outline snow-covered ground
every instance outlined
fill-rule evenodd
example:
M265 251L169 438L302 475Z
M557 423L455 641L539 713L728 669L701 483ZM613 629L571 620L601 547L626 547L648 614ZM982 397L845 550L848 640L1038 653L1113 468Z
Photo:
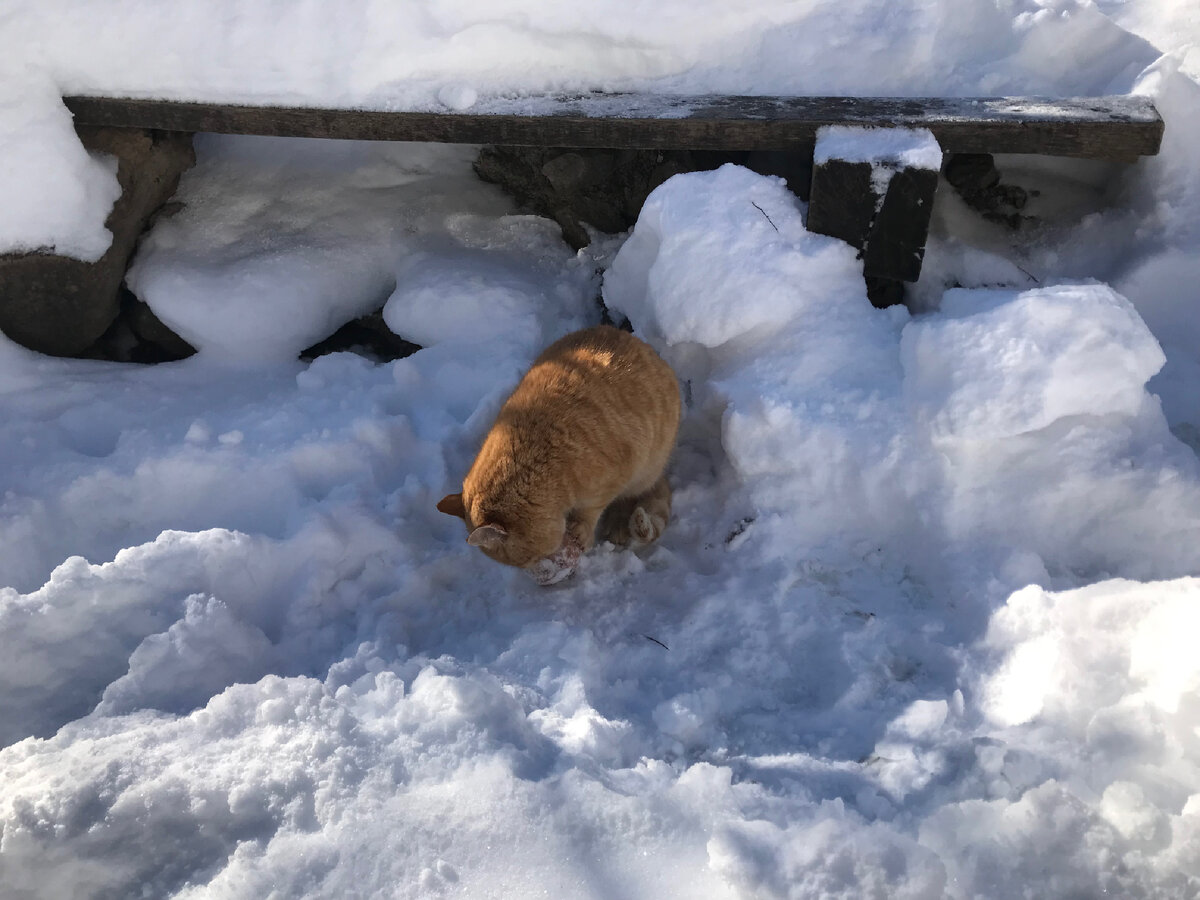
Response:
M146 368L41 357L0 338L0 695L0 898L815 897L1197 897L1200 887L1200 315L1200 16L1191 0L942 0L568 5L537 2L71 4L54 0L0 12L0 245L100 254L113 167L77 146L58 94L87 90L243 100L461 107L512 91L568 88L890 94L1150 92L1168 122L1162 155L1131 167L1001 158L1005 179L1036 189L1036 225L1012 234L975 218L943 184L915 314L870 307L851 248L804 230L805 209L779 182L734 167L674 178L653 194L633 232L572 253L549 221L525 215L471 172L474 149L203 137L179 193L187 208L155 225L130 275L133 288L201 352L184 362ZM505 394L541 345L599 318L598 293L677 368L688 405L673 473L677 516L659 545L640 555L599 547L569 582L547 589L467 548L461 524L433 508L457 484ZM345 353L297 363L299 349L384 300L387 324L425 349L386 365Z

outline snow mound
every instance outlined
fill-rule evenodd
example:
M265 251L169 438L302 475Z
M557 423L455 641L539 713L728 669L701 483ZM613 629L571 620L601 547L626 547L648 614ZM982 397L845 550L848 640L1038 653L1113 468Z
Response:
M120 193L115 159L89 155L75 135L70 114L62 104L53 80L42 73L13 71L10 60L0 64L0 194L4 199L0 223L0 253L47 250L88 261L98 260L110 246L112 235L103 225Z
M842 242L806 231L798 199L788 191L782 179L763 178L739 166L727 165L715 171L676 177L654 191L646 201L635 229L605 276L605 303L629 318L635 330L671 344L692 342L713 348L753 331L776 329L829 296L850 288L854 251Z
M1200 686L1200 659L1193 651L1191 638L1200 623L1200 579L1186 578L1173 582L1142 584L1115 580L1058 595L1033 586L1013 594L991 620L985 643L1004 654L1000 667L982 684L983 708L990 721L1009 728L1036 721L1051 722L1090 747L1101 747L1110 742L1157 751L1147 754L1147 763L1166 749L1169 738L1182 739L1200 725L1200 707L1193 701Z
M906 399L929 425L935 437L986 441L1044 428L1067 416L1135 415L1146 400L1145 385L1166 360L1154 337L1128 301L1105 285L1062 285L1020 292L949 290L944 296L938 314L913 321L904 331L902 346Z
M1033 586L1014 593L992 617L983 645L999 660L976 684L986 722L975 736L973 753L983 788L981 798L946 804L921 825L921 843L938 848L974 847L951 869L965 895L1009 896L1004 884L1037 882L1053 895L1110 893L1136 897L1183 896L1195 891L1200 875L1200 795L1196 791L1200 760L1195 738L1200 712L1195 700L1200 670L1189 637L1200 623L1200 581L1189 579L1143 584L1114 580L1056 594Z

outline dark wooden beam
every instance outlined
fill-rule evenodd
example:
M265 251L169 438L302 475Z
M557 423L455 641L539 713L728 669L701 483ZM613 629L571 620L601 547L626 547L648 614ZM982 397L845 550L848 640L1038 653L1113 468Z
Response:
M839 124L929 128L947 153L1024 153L1129 161L1159 152L1164 122L1148 98L1127 96L1056 99L1032 98L907 98L680 96L628 94L591 94L579 96L546 96L486 101L478 110L422 112L237 105L91 96L68 96L64 102L81 124L182 131L371 140L450 142L588 148L751 150L801 150L812 146L819 126Z
M838 238L860 250L864 275L869 279L912 282L919 279L938 179L937 170L896 166L881 196L872 178L872 164L864 162L829 159L817 163L814 167L806 226L810 231Z

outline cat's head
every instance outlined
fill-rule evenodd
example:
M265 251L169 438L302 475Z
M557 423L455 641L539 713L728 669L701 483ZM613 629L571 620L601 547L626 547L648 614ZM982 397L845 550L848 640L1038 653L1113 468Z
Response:
M464 499L462 494L449 494L436 504L439 511L463 519L468 529L467 544L477 547L490 558L503 564L520 568L530 568L559 550L563 544L565 533L565 521L560 517L534 515L524 512L519 514L505 515L479 509Z

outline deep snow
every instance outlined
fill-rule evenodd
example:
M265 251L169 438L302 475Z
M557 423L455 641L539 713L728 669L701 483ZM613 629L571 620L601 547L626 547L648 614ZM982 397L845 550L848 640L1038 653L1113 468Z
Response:
M1169 124L1162 155L1130 168L1003 158L1005 177L1040 190L1037 225L1013 235L978 220L942 185L916 314L870 307L850 247L804 230L804 209L780 182L733 167L671 179L650 198L634 231L573 254L550 222L524 215L470 172L471 148L205 138L179 192L187 207L145 240L130 281L156 312L201 350L192 360L146 368L42 357L0 341L0 687L0 898L114 897L1195 897L1200 890L1200 473L1200 330L1194 308L1200 276L1199 19L1188 2L1056 3L610 4L588 9L516 0L507 4L315 5L111 4L18 6L5 21L7 103L0 105L1 242L98 253L110 164L78 151L55 94L94 87L190 96L466 107L515 89L586 87L885 93L1152 91ZM434 504L462 475L503 397L540 346L599 317L598 293L677 368L688 407L673 470L677 517L658 546L640 554L598 548L571 581L546 590L474 552ZM388 326L426 349L390 364L341 353L300 364L295 354L338 322L384 302Z

